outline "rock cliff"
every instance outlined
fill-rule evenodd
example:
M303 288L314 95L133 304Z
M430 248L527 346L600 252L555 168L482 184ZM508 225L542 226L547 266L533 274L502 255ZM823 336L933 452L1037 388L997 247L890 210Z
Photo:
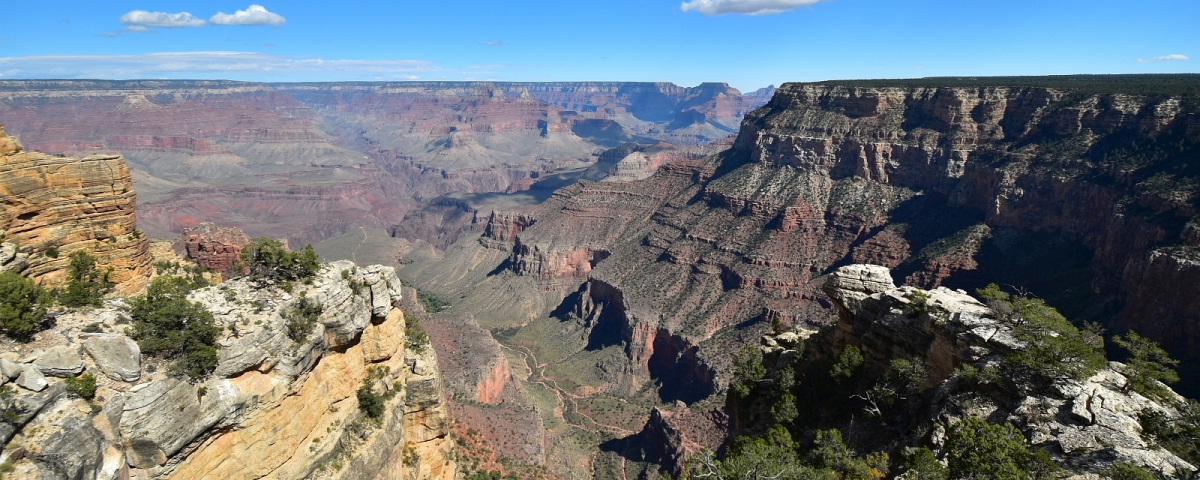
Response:
M1114 361L1083 381L1065 379L1057 381L1047 390L1026 388L1013 378L997 379L985 386L963 374L964 364L980 371L1000 365L1006 356L1026 347L1014 332L1013 323L963 291L940 287L930 290L894 285L887 267L872 265L852 265L839 268L828 277L824 289L839 311L839 321L801 343L795 332L764 336L760 349L768 381L777 381L776 372L792 368L811 383L801 388L818 388L812 368L829 368L821 359L832 359L835 353L851 345L861 352L863 377L886 375L893 360L901 359L927 367L927 376L913 389L927 392L912 416L917 419L902 428L899 443L931 444L941 456L947 429L964 418L973 417L1014 424L1023 434L1026 445L1046 449L1061 466L1077 473L1099 473L1118 461L1136 465L1170 478L1197 468L1149 439L1138 416L1151 411L1178 422L1183 398L1168 390L1165 398L1150 398L1128 388L1124 365ZM731 401L737 428L745 429L753 400ZM871 394L865 388L843 401L847 406L872 408ZM888 442L884 433L861 444L873 450ZM884 425L900 421L900 413L895 420L887 416L877 421ZM839 418L839 414L826 410L827 418Z
M0 239L5 243L0 249L0 269L15 270L48 286L58 286L64 283L70 255L81 250L95 256L101 268L113 267L111 278L122 292L133 292L144 286L149 276L149 253L147 239L136 227L136 193L124 158L114 155L92 155L79 159L25 151L18 140L5 134L0 126Z
M18 422L4 424L5 458L14 465L14 478L243 478L452 479L457 475L441 378L433 348L407 339L405 315L395 305L401 298L400 284L391 267L357 267L348 261L324 264L312 284L298 285L292 294L242 278L192 292L190 298L212 311L220 328L219 362L212 376L194 383L166 375L164 361L140 356L137 344L119 333L128 321L120 301L112 301L103 309L60 316L54 331L42 332L31 344L5 344L5 376L52 375L39 383L27 378L3 406L18 416ZM73 366L96 374L98 387L93 405L64 392L64 383L52 377ZM308 337L292 340L287 323L301 297L323 307ZM358 391L365 386L383 398L384 412L374 420L360 412Z

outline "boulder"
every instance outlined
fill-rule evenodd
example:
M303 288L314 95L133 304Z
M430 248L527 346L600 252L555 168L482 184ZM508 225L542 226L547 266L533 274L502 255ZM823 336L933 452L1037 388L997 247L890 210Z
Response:
M21 387L36 392L40 392L48 386L48 382L39 369L31 365L24 366L23 373L17 377L15 383Z
M0 375L2 375L8 379L14 379L21 375L23 372L24 367L14 361L4 358L0 358Z
M140 378L140 349L137 343L124 335L96 335L84 340L84 350L89 355L104 374L115 381L134 382Z
M84 368L82 356L77 346L58 346L48 349L34 361L33 365L39 369L43 374L58 377L73 377L82 372Z

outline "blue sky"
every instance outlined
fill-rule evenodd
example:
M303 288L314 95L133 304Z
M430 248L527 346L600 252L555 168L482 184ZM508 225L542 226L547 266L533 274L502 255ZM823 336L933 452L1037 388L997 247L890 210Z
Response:
M8 3L4 7L4 28L0 30L0 78L213 78L257 81L446 80L576 81L585 80L668 81L690 86L707 81L727 82L744 91L782 82L856 78L892 78L955 75L1038 75L1042 74L1200 72L1200 0L1087 1L1033 0L696 0L583 0L431 1L421 0L351 1L263 0L254 9L249 1L45 0Z

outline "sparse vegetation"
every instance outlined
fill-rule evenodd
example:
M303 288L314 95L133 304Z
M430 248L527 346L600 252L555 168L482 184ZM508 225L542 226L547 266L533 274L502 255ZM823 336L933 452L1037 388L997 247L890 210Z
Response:
M301 297L293 306L287 315L287 329L289 338L298 343L304 341L312 332L322 311L322 306L317 302L305 297Z
M1107 364L1103 349L1103 337L1093 328L1079 329L1041 299L1026 295L1010 295L995 284L991 284L977 292L1002 319L1012 325L1014 336L1026 346L1005 356L1003 367L1014 378L1025 380L1035 388L1045 387L1060 379L1085 380Z
M63 306L74 308L89 306L97 307L101 306L104 297L114 286L109 279L112 268L101 271L97 268L96 258L85 252L79 251L72 254L68 266L68 283L65 289L58 294L58 300Z
M47 258L56 259L59 257L60 253L57 246L50 246L45 249L44 254Z
M51 295L31 280L16 273L9 271L0 274L0 333L19 341L28 341L32 335L41 329L49 306L52 300Z
M428 313L436 313L450 307L451 304L437 295L427 291L418 291L418 299Z
M264 237L259 237L254 239L240 251L241 260L249 270L252 277L261 281L269 281L278 283L294 281L307 281L315 275L320 266L317 256L311 245L307 245L300 252L292 252L285 249L281 241Z
M65 389L67 393L77 396L86 400L92 400L96 392L96 378L90 373L86 373L77 377L70 377L65 379Z
M1157 476L1135 465L1123 462L1113 462L1104 474L1113 480L1157 480Z
M215 323L212 315L201 304L189 301L186 296L192 289L188 280L178 277L158 277L152 282L144 296L133 298L129 303L133 326L128 333L137 341L143 353L172 360L170 375L185 375L194 381L205 377L215 369L218 360L216 340L221 330Z
M1143 435L1149 442L1156 443L1194 465L1200 464L1200 403L1193 399L1174 405L1180 416L1178 420L1172 420L1162 411L1144 410L1139 415L1139 420L1142 427Z
M422 350L429 345L429 338L416 316L409 316L405 315L406 325L405 331L407 340L406 347L418 350Z
M1178 360L1173 359L1155 342L1139 335L1135 331L1130 331L1124 336L1112 336L1112 341L1129 352L1131 356L1127 362L1123 372L1127 379L1126 389L1136 391L1149 397L1163 399L1168 398L1170 394L1169 390L1161 383L1174 383L1180 380L1178 373L1172 368L1179 364Z

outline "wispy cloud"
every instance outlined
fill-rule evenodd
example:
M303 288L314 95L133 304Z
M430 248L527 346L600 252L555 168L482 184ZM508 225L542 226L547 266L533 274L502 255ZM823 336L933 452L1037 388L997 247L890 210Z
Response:
M484 44L487 46L501 46L504 44L500 41L488 41Z
M286 77L308 79L417 79L425 74L442 71L435 64L422 60L351 60L293 57L252 52L210 51L206 52L169 52L129 55L46 55L15 57L0 57L0 70L6 78L78 78L101 79L212 78L245 80Z
M202 26L206 24L204 20L197 18L188 12L171 13L161 12L151 12L143 10L134 10L122 15L119 19L120 23L126 25L172 28L191 27L195 27Z
M1137 62L1144 63L1151 63L1167 61L1185 61L1191 59L1187 56L1182 54L1169 54L1171 55L1166 55L1149 58L1139 58Z
M130 33L157 33L147 27L140 25L134 25L123 28L122 31Z
M238 10L232 14L227 14L223 12L219 12L208 20L215 25L252 25L256 26L267 25L277 26L286 23L286 19L280 15L269 11L261 5L252 4L245 10Z
M680 8L685 12L694 10L703 14L713 16L729 14L756 15L769 15L781 13L804 6L812 5L822 0L692 0L681 3Z
M116 38L121 36L122 35L118 32L106 32L98 34L97 35L97 36L109 38Z

